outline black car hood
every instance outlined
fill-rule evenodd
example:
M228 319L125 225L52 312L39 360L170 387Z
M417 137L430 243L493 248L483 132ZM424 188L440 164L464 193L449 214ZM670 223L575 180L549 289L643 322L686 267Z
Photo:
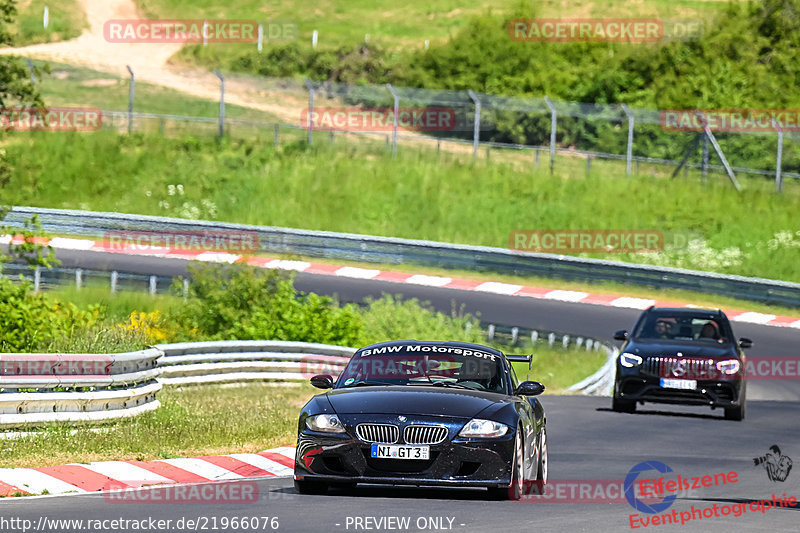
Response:
M722 344L694 342L642 341L633 341L625 347L624 352L631 353L642 356L674 356L679 353L686 357L702 357L715 358L736 356L737 354L734 344Z
M488 407L511 401L511 398L501 394L468 390L427 386L374 386L339 389L329 392L327 396L334 410L339 414L393 414L447 416L472 418Z

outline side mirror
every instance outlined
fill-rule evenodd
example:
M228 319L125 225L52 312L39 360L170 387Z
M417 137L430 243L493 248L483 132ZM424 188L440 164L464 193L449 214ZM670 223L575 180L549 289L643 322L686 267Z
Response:
M329 389L333 388L333 380L332 376L326 374L313 376L310 380L311 384L315 387L321 389Z
M618 330L620 331L615 332L613 337L615 341L616 340L624 341L628 339L628 332L625 330Z
M527 381L520 383L514 393L515 395L526 396L536 396L542 394L545 390L545 386L539 382L533 381Z
M751 348L753 344L753 342L751 339L742 337L744 338L739 338L739 346L744 349Z

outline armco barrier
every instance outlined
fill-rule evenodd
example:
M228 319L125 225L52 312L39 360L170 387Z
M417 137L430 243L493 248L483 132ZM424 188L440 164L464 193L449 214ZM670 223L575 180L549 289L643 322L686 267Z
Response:
M0 354L0 428L22 427L50 422L92 422L132 416L158 408L160 404L155 396L162 386L157 379L161 371L157 363L163 352L154 348L136 352L110 355L96 354Z
M389 264L407 264L491 272L516 275L532 275L573 280L613 281L627 284L697 291L768 303L800 307L800 284L764 279L679 269L549 254L520 252L506 249L364 235L199 221L163 217L22 207L14 207L3 222L13 227L22 227L24 220L35 214L39 216L45 230L53 234L90 236L99 240L112 231L148 231L171 232L208 231L246 231L258 234L260 252L287 254Z

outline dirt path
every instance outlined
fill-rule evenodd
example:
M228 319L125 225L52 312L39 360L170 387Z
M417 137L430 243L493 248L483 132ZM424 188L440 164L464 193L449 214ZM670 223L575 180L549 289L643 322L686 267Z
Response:
M214 100L219 98L219 82L214 74L203 71L180 68L169 64L169 58L181 49L182 43L110 43L105 40L103 31L105 22L112 19L130 19L139 18L133 0L80 0L88 19L89 29L77 38L67 41L33 45L25 47L0 49L0 54L11 54L81 66L127 78L126 65L131 65L137 80L159 85L201 98ZM302 101L287 94L288 100L279 105L264 102L266 95L251 85L230 79L226 84L226 102L272 113L285 122L299 123Z

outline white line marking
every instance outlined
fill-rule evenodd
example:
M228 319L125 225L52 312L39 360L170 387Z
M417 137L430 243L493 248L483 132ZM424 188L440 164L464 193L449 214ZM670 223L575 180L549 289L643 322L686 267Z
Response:
M545 294L544 297L546 299L557 300L571 302L579 302L589 296L589 294L584 292L561 290L554 290Z
M618 307L640 309L646 309L651 306L655 305L655 300L645 299L630 297L620 297L610 302L610 306Z
M756 312L745 312L739 315L729 318L734 321L741 322L745 322L759 324L765 324L776 318L776 315L758 313Z
M309 268L311 265L311 263L303 261L287 260L281 260L277 259L269 262L264 265L266 268L288 270L292 270L302 272Z
M77 250L89 250L94 246L95 242L91 240L83 239L75 239L59 237L55 237L50 240L49 244L54 248Z
M234 263L242 257L240 255L224 253L220 252L210 252L202 252L194 258L199 261L211 262L224 263Z
M159 461L169 464L210 480L215 480L226 479L231 480L244 478L240 475L199 458L177 458L175 459L163 459Z
M486 282L477 286L474 290L477 291L493 293L507 295L511 295L515 294L523 288L523 286L496 282Z
M0 469L0 480L11 485L33 494L40 494L46 490L52 494L59 494L69 492L78 492L80 493L87 492L78 487L62 481L56 478L33 469L21 468L15 469Z
M227 456L234 458L271 473L277 476L287 476L293 474L293 469L287 467L281 464L257 454L245 453L239 453L237 454L230 454Z
M344 266L335 271L335 275L339 276L362 279L370 279L374 278L380 274L380 270L370 269L365 269L356 267Z
M147 484L152 484L165 483L170 484L175 483L175 481L149 471L132 464L121 461L105 461L79 465L132 487L137 487Z
M417 274L409 277L404 281L407 283L417 284L427 286L442 287L452 282L452 278L446 277L424 275L422 274Z

